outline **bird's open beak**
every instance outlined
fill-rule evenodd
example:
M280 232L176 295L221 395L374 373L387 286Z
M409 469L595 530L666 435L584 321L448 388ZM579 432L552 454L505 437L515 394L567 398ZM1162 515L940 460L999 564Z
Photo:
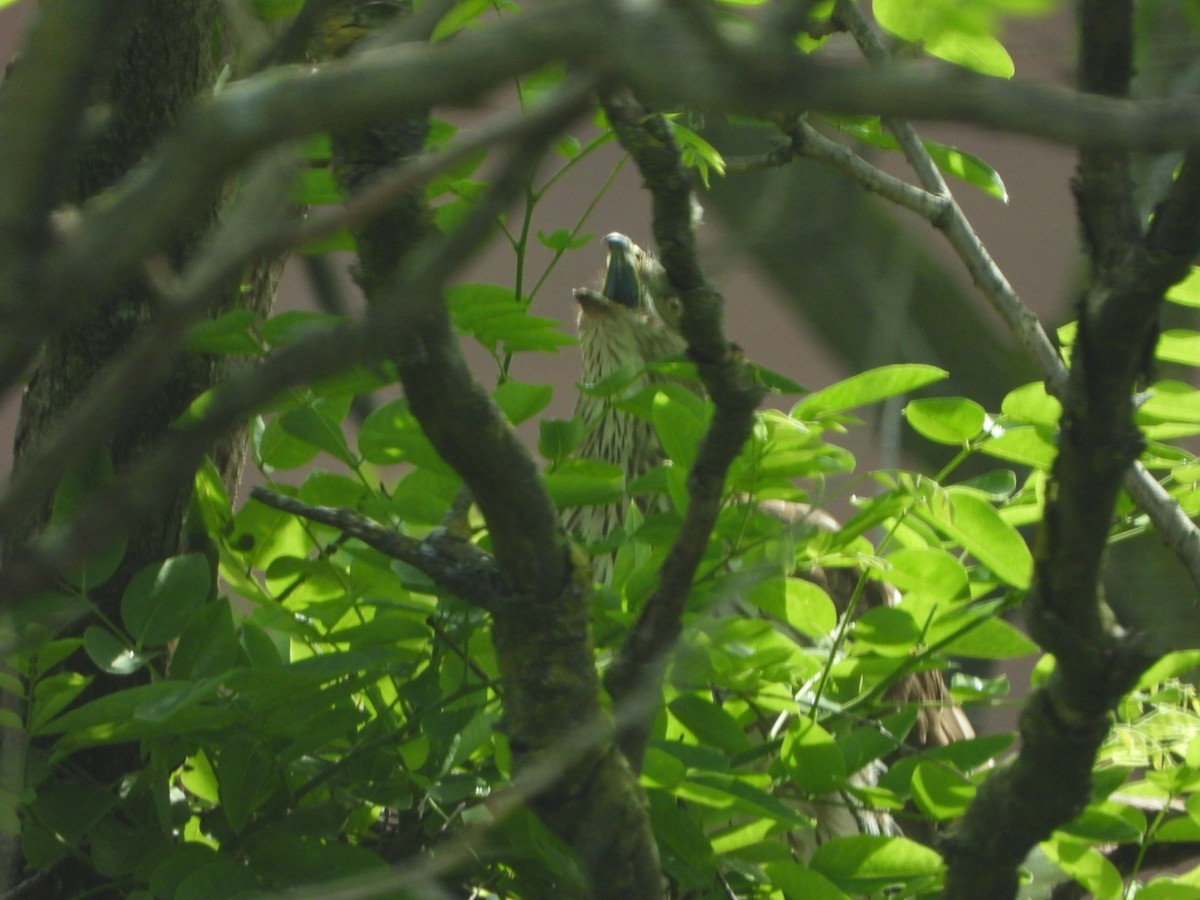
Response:
M608 261L602 294L611 301L635 310L639 307L639 289L638 278L634 261L634 246L628 237L619 233L611 233L604 238L608 248Z

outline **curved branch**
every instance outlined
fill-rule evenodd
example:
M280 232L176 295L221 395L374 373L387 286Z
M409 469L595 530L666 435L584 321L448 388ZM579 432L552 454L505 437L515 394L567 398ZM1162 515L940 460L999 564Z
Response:
M665 559L657 590L647 602L604 680L613 699L620 704L658 690L670 652L679 636L686 599L721 506L726 472L751 433L754 412L765 392L754 383L744 362L722 332L723 300L708 283L698 262L694 234L694 198L667 120L649 111L626 89L616 89L602 98L608 118L620 142L636 161L653 199L653 228L662 263L684 306L680 328L703 382L715 405L714 417L702 441L688 479L689 503L680 533ZM640 766L654 711L642 701L643 715L630 715L619 737L621 749L636 771Z

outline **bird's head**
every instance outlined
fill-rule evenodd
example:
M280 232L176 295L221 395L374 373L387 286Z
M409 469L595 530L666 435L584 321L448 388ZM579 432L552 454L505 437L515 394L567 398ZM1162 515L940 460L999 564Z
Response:
M672 331L678 332L683 303L671 287L665 270L653 255L644 250L623 234L614 232L606 236L607 260L603 286L600 292L584 289L576 290L576 298L581 308L581 326L585 317L628 317L631 313L641 322L660 323Z
M686 346L678 330L683 304L671 287L665 271L655 258L621 233L611 233L605 238L608 258L602 290L578 289L574 294L580 308L579 327L584 359L584 381L596 382L626 362L650 363L681 352Z

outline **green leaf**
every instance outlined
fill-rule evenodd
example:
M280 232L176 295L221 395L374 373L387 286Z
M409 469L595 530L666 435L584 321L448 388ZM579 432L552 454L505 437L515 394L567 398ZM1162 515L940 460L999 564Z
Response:
M440 458L413 415L405 398L400 398L378 408L367 417L360 428L358 438L359 452L366 461L383 465L407 462L450 477L457 477L451 468Z
M1003 202L1007 202L1008 196L1006 188L999 174L981 158L955 147L926 140L921 142L936 165L943 173L960 179Z
M926 52L984 74L1007 78L1013 76L1014 66L1008 53L994 35L997 28L995 7L982 3L966 4L952 0L925 0L919 4L906 0L876 0L872 9L881 26L908 41L919 43Z
M811 394L793 408L791 415L801 419L811 418L827 413L847 410L881 401L890 397L901 395L946 378L948 374L945 370L932 366L920 364L898 364L868 370Z
M330 643L345 643L360 647L374 644L392 646L409 641L427 642L433 640L433 632L423 619L407 615L381 614L370 621L349 626L329 633L325 639Z
M74 672L61 672L38 680L33 689L32 700L29 716L29 733L33 735L46 731L46 726L50 723L86 689L93 679Z
M173 900L211 900L215 897L248 897L261 895L262 886L256 879L251 871L243 862L227 858L223 858L192 871L180 882L173 895Z
M745 595L745 600L757 606L813 640L820 640L829 635L836 626L837 614L834 604L826 592L816 585L804 579L779 576L758 582Z
M1169 653L1159 659L1140 676L1136 690L1148 690L1158 684L1167 680L1180 677L1200 665L1200 650L1182 650Z
M976 446L978 450L993 457L1045 470L1051 467L1057 455L1056 431L1047 427L1038 425L1010 427L997 435L986 439Z
M1048 394L1042 382L1034 382L1017 388L1007 394L1002 402L1001 410L1004 416L1022 422L1056 428L1060 419L1062 407L1059 401Z
M97 447L78 463L70 467L56 489L52 503L50 517L44 537L52 541L56 532L65 532L74 527L76 517L115 480L111 456L105 447ZM88 553L83 561L75 563L65 575L72 586L90 589L99 586L115 573L125 555L127 537L118 527L99 547Z
M709 186L709 169L714 170L719 176L724 176L726 168L724 160L718 150L693 131L680 124L677 119L672 119L671 124L674 138L681 151L681 160L686 167L697 169L705 188Z
M663 857L664 869L683 886L691 886L693 890L702 890L710 884L716 872L716 857L709 841L694 814L678 802L675 796L658 789L648 789L646 793L649 806L649 814L655 837Z
M552 319L530 315L523 304L518 302L511 288L488 284L457 285L446 290L446 296L455 325L462 333L472 336L492 353L502 344L506 353L529 351L553 351L563 346L577 343L577 339L560 332L560 323Z
M453 6L449 10L436 25L430 37L431 42L438 42L456 33L469 25L490 8L491 4L490 0L461 0Z
M1145 830L1145 821L1138 815L1139 824L1135 824L1122 816L1122 810L1129 812L1120 802L1111 800L1089 805L1084 811L1059 829L1062 833L1083 839L1093 844L1110 843L1137 843L1143 839Z
M978 625L952 641L943 648L943 652L950 655L984 659L1011 659L1030 655L1038 650L1038 646L1012 625L1001 619L987 615L981 617ZM948 631L962 623L943 618L931 631L928 637L931 641L939 640Z
M249 0L250 9L257 18L267 21L289 18L295 15L303 4L303 0ZM0 0L1 7L12 0Z
M247 310L236 310L197 324L189 329L184 341L184 346L188 351L196 353L261 355L263 351L261 344L251 332L257 321L257 315Z
M1079 840L1056 832L1052 837L1039 845L1047 858L1064 872L1079 882L1099 900L1119 900L1123 895L1124 886L1122 877L1115 867L1103 854Z
M846 891L855 894L871 893L891 884L920 877L937 878L942 876L945 866L938 852L907 839L867 835L832 838L817 848L809 866Z
M706 420L697 415L688 405L671 397L663 390L655 394L652 410L652 421L666 456L678 465L690 470L707 424Z
M129 647L119 638L107 629L96 626L90 626L84 631L83 646L88 656L101 670L116 675L129 675L141 669L151 659L151 655L140 653Z
M918 762L912 781L913 798L919 808L934 820L945 821L958 817L963 813L974 797L976 790L974 783L966 776L950 769L944 765L929 761Z
M539 431L537 447L539 454L551 462L558 463L570 456L578 448L586 434L586 425L581 419L544 419L539 422Z
M221 746L216 768L222 812L235 834L240 833L250 821L254 811L266 796L274 782L274 761L258 742L247 736L238 735L229 739Z
M888 567L884 576L887 581L904 591L916 591L942 602L957 600L968 595L968 576L965 566L954 556L940 549L914 547L901 549L888 554L886 560Z
M1019 532L1002 518L999 513L989 502L970 490L952 487L945 490L949 504L928 504L914 507L914 511L922 519L937 528L973 555L999 578L1015 587L1023 589L1029 586L1032 570L1032 556Z
M1186 277L1167 291L1165 299L1183 306L1192 307L1200 307L1200 267L1193 266Z
M1147 391L1148 396L1137 410L1137 420L1141 423L1165 422L1194 424L1200 422L1200 392L1188 384L1177 381L1164 380L1156 383Z
M493 399L509 421L515 425L527 420L545 408L550 402L553 396L553 387L549 385L530 384L510 379L497 386L493 394Z
M350 450L341 429L339 422L325 415L324 411L330 408L329 403L310 406L304 406L284 412L279 418L280 425L286 433L327 453L350 467L356 466L358 461Z
M122 597L120 610L124 625L140 646L159 646L178 636L188 618L207 598L212 587L209 561L201 554L188 554L171 558L145 567L133 576Z
M986 412L980 405L966 398L954 397L940 397L914 400L906 405L904 413L910 425L919 433L933 442L961 446L980 434L987 420Z
M155 897L175 897L179 886L188 875L218 861L218 854L214 847L195 842L185 842L177 845L156 865L151 874L148 885Z
M1194 366L1200 366L1200 333L1186 329L1172 329L1163 332L1160 336L1156 348L1155 355L1160 360Z
M743 729L731 715L712 700L695 694L686 694L676 697L667 706L675 719L703 745L720 748L731 753L739 753L750 749L750 742Z
M621 501L624 496L624 473L621 467L593 460L575 459L569 460L545 475L546 486L557 508L606 504Z
M344 199L343 193L337 184L330 169L323 168L307 168L300 171L293 185L292 199L295 204L302 206L334 205L342 203Z
M788 861L779 861L766 864L763 868L769 879L772 887L782 891L787 900L849 900L848 896L827 878L814 870L799 863Z
M299 439L287 433L282 424L281 416L275 416L266 421L257 419L257 426L252 429L252 444L256 459L269 471L293 469L308 463L318 454L319 448L310 442Z
M1017 478L1014 471L1007 469L997 469L978 475L961 482L962 486L970 488L982 493L991 501L995 503L1002 503L1012 497L1017 488Z
M294 343L300 339L317 332L329 330L346 322L346 317L310 311L286 311L272 316L262 323L259 330L263 338L269 345L276 347Z
M819 725L809 719L801 719L785 735L780 755L788 770L789 777L794 784L806 793L818 796L834 790L844 783L847 776L844 755L831 734Z
M910 613L905 609L881 606L866 611L854 624L854 634L856 643L860 643L885 656L907 656L921 637L921 628Z
M233 614L228 599L222 597L203 606L192 615L185 625L172 655L171 666L171 677L181 679L198 679L222 674L233 668L241 655L233 620Z
M548 234L540 230L537 231L537 239L547 248L557 252L562 252L583 247L593 240L594 234L589 232L576 235L564 228L560 228Z
M789 377L759 364L752 362L748 364L752 378L755 382L764 386L773 394L803 394L808 393L807 389Z

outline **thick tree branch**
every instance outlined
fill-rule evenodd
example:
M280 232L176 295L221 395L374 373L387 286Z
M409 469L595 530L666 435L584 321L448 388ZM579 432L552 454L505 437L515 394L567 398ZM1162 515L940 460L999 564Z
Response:
M607 689L618 704L643 691L657 690L681 628L682 617L691 584L720 509L726 472L749 436L763 389L752 381L743 360L722 332L723 301L705 278L697 257L694 234L694 198L667 120L649 111L626 89L617 89L602 98L608 118L620 141L637 163L653 199L653 228L662 263L684 306L680 328L716 410L688 477L689 504L680 533L664 562L658 589L652 594L605 678ZM640 769L654 709L625 726L619 739L624 754L635 769Z
M265 407L283 392L337 374L354 365L371 363L367 329L359 323L311 334L271 354L261 365L236 373L215 388L201 418L169 432L95 500L81 509L69 531L46 535L12 553L0 570L0 597L17 618L27 616L48 628L64 625L71 617L88 611L85 605L66 612L67 619L42 614L36 607L36 593L56 586L63 571L68 571L91 552L105 545L128 524L159 510L168 499L163 490L195 470L212 445L243 425L247 417Z
M90 82L107 62L113 44L141 3L118 0L67 0L42 8L27 38L22 58L14 63L2 88L3 103L0 108L0 171L21 175L0 180L0 318L0 354L9 364L0 368L0 385L11 384L34 354L40 329L33 321L48 314L40 307L40 262L53 242L50 214L64 200L67 186L73 181Z
M1092 265L1092 276L1102 284L1110 281L1141 233L1127 151L1121 148L1084 147L1080 152L1077 176L1073 183L1082 230ZM1079 87L1083 92L1120 98L1128 97L1133 68L1133 0L1082 0L1078 16L1080 32Z
M257 260L326 236L344 227L357 227L371 221L404 193L409 192L474 152L516 140L540 127L545 115L558 115L557 100L546 109L501 112L465 133L444 149L409 161L379 174L363 191L348 198L341 207L315 211L302 221L285 215L274 181L258 188L254 179L244 198L181 276L163 287L162 312L102 373L46 439L31 453L0 496L0 531L17 519L25 510L42 504L54 489L61 474L140 405L143 392L158 381L178 358L187 327L200 319L220 298L220 287ZM278 163L266 168L267 177L276 179ZM87 434L92 441L79 441L80 434Z
M959 120L1069 143L1147 149L1184 146L1200 139L1200 99L1140 103L990 79L940 65L892 65L874 70L822 62L781 47L766 34L749 51L743 44L714 45L715 36L670 5L607 3L560 0L489 28L432 46L411 45L372 52L318 70L272 70L228 89L189 116L157 156L102 205L84 215L82 227L51 257L47 299L60 315L77 315L163 246L214 179L235 169L254 153L274 143L323 130L348 131L405 111L474 100L498 82L558 59L619 75L656 107L683 104L699 109L770 113L788 107ZM14 371L21 358L5 356L0 371Z
M655 898L661 895L659 863L640 788L612 739L611 727L601 713L599 680L595 669L584 567L574 560L536 462L466 366L446 307L440 270L469 258L493 230L495 222L527 186L548 144L561 130L590 107L596 80L583 75L569 78L543 115L501 164L488 189L461 224L446 239L434 239L418 198L404 198L381 219L357 231L360 282L369 302L369 321L376 348L395 362L409 406L437 453L461 475L486 520L501 584L521 600L492 609L492 636L504 685L505 726L518 775L537 768L544 757L558 753L565 737L583 730L598 732L530 805L551 830L579 855L594 897ZM351 128L334 135L335 172L349 189L370 184L380 168L419 150L421 106L392 111L368 131ZM411 275L422 267L434 278Z

